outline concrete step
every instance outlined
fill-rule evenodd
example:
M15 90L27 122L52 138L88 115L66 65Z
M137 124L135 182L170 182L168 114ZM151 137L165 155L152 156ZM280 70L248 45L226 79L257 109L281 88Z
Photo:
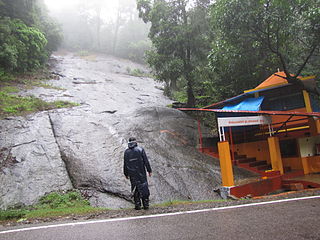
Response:
M241 164L242 163L249 163L257 161L256 160L256 158L240 158L242 159L237 159L236 162Z
M263 160L262 161L258 161L249 163L250 168L251 167L255 167L265 165L267 165L267 161Z
M287 173L292 171L291 167L284 167L284 172Z
M269 163L268 165L264 165L258 166L256 168L261 171L270 170L272 169L272 167Z
M242 159L244 159L248 157L245 155L239 155L235 154L235 156L234 154L235 160Z

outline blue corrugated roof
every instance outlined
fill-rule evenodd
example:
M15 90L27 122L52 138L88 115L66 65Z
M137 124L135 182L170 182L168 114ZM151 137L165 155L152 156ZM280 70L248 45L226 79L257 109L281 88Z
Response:
M222 108L222 110L238 110L255 111L259 111L260 109L260 107L264 99L264 98L262 95L261 97L255 98L248 98L244 100L237 104L233 105L228 105Z
M257 93L270 90L287 86L293 84L286 84L278 86L274 86L267 88L259 89L248 92L246 92L228 99L224 100L220 102L209 105L205 107L203 107L204 109L211 108L219 108L222 106L220 105L225 105L230 102L236 101L246 97L255 94L253 93Z

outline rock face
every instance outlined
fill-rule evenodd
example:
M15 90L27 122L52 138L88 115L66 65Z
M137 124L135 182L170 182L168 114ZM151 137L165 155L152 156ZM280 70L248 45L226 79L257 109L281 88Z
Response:
M49 192L60 190L79 189L89 198L92 205L113 208L126 208L131 206L130 182L123 176L123 155L129 137L136 136L139 145L145 148L153 170L153 175L149 180L151 196L151 204L176 199L189 199L193 200L221 198L212 190L221 185L220 170L218 160L201 154L196 150L198 135L196 121L180 111L164 107L170 102L152 79L128 76L123 73L127 62L114 61L100 56L96 62L88 61L69 55L60 58L56 70L64 76L58 80L51 80L51 84L67 89L58 90L38 88L23 92L24 95L35 95L45 100L66 100L78 102L81 106L68 109L62 109L39 113L25 117L12 118L0 121L0 209L14 205L35 203L40 197ZM235 169L235 178L243 178L248 174Z
M1 187L0 194L0 207L3 208L10 206L25 204L27 205L32 204L42 196L47 193L53 191L73 189L64 163L61 158L57 143L54 137L47 113L40 113L26 118L17 118L0 121L0 127L1 131L0 136L0 183Z
M95 192L92 203L105 206L106 202L104 198L110 195L129 201L131 195L129 181L124 178L123 171L123 153L127 145L127 139L131 136L136 136L140 145L144 147L146 151L153 169L153 176L150 180L151 202L158 202L176 199L210 199L219 197L212 190L221 183L219 169L216 161L199 153L194 149L197 143L196 122L185 114L177 110L161 107L141 108L128 116L122 116L122 121L113 123L104 114L87 116L83 113L74 115L64 112L50 113L52 123L57 141L60 147L61 155L65 162L74 187L80 189L100 192L98 199Z

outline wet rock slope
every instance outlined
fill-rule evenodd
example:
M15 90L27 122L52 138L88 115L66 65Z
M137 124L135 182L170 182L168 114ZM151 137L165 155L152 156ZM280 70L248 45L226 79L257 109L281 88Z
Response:
M33 95L48 101L62 100L80 103L78 107L41 112L25 117L12 117L0 121L0 208L4 209L15 205L27 205L35 203L40 197L49 192L61 190L80 189L90 200L93 205L114 208L131 207L131 197L129 181L125 179L122 172L123 162L123 152L130 136L136 136L140 145L145 148L155 174L149 179L152 204L175 199L188 199L195 200L221 198L212 190L221 184L220 170L217 160L198 153L195 148L197 144L197 126L195 121L182 112L165 107L170 102L160 89L160 85L150 78L128 76L128 69L143 68L143 67L128 61L100 55L90 59L83 59L69 54L62 56L53 56L57 62L54 71L60 74L60 79L48 81L57 89L37 88L20 93L24 95ZM236 170L236 177L240 178L246 175Z

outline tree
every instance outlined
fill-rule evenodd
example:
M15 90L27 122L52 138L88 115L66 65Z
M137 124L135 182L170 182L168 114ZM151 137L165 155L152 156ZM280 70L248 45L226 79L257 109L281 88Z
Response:
M139 11L139 15L146 23L150 21L151 25L149 36L153 45L153 50L149 51L147 57L147 61L154 71L158 79L166 83L169 90L175 90L181 85L186 88L187 98L187 105L191 107L196 105L196 100L194 90L196 83L197 69L203 64L209 50L208 31L208 17L207 10L210 3L208 0L196 1L193 6L189 5L189 0L137 0L137 6Z
M76 12L74 9L69 9L63 14L66 15L63 20L65 24L65 29L70 28L66 33L71 41L67 43L76 48L100 50L101 46L101 28L103 24L102 16L102 12L105 7L103 0L93 0L89 1L85 0L78 0L76 5L71 8L76 8ZM77 28L81 28L75 31L74 26L78 24ZM65 22L65 18L70 19ZM75 44L72 42L74 41L78 42Z
M119 33L121 27L126 26L126 23L131 22L132 24L132 17L134 14L134 2L131 0L118 0L117 12L116 19L114 26L114 31L112 47L112 54L116 54L117 47L118 43Z
M52 51L56 50L61 41L60 29L53 20L48 17L47 10L44 4L43 0L0 0L0 72L20 72L31 71L42 66L45 63Z
M217 34L211 54L211 65L215 73L219 75L226 73L228 60L232 62L231 67L245 67L245 63L253 59L256 63L251 65L252 69L251 71L258 76L263 72L263 68L267 71L274 72L276 64L286 73L288 82L296 84L301 84L297 77L305 72L310 74L310 70L315 73L319 73L319 64L320 30L320 0L263 0L259 1L253 0L218 0L214 5L211 12L212 18L212 26ZM223 48L227 53L223 56L219 56L222 52ZM242 78L238 71L238 75L233 78Z
M17 19L21 19L24 23L30 26L30 25L34 24L35 21L33 11L36 4L36 0L2 0L2 5L0 9L0 16L4 17L8 17Z
M56 9L52 14L60 23L63 29L64 37L63 46L68 49L75 50L96 51L115 55L136 60L143 62L143 50L150 46L147 36L149 29L137 15L136 0L118 0L114 1L96 0L89 1L87 0L76 0L74 6L67 8Z
M138 11L133 11L128 20L127 23L122 26L118 34L115 52L118 56L131 59L131 60L143 63L145 63L145 51L150 50L151 44L150 40L148 38L149 29L149 25L144 23L138 16Z
M62 40L61 30L54 20L49 17L46 7L43 0L2 0L0 3L0 16L4 17L8 17L12 19L19 19L24 22L27 26L34 27L40 30L45 36L48 42L46 50L50 53L58 48Z
M46 61L48 57L48 53L44 50L47 43L45 36L37 28L31 27L26 26L22 21L17 19L13 20L7 17L0 20L0 70L4 70L14 72L18 71L19 72L31 71L36 68L38 68Z

